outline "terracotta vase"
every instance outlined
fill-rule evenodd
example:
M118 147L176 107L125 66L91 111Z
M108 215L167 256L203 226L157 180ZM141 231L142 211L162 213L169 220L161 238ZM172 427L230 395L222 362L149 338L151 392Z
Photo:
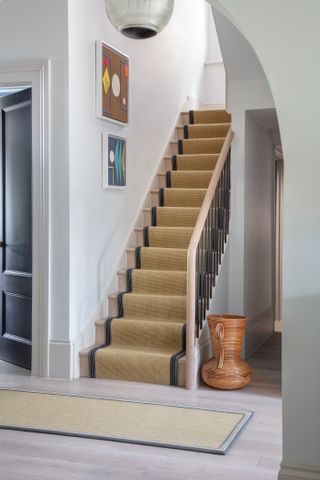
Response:
M211 387L224 390L231 390L243 388L251 381L251 370L248 364L240 358L244 335L247 322L246 317L227 315L208 315L208 321L214 358L204 363L201 372L203 381Z

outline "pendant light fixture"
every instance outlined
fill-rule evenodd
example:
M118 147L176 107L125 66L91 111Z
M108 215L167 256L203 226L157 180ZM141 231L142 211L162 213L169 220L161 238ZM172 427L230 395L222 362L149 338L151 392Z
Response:
M174 0L105 0L107 14L113 26L124 35L130 38L137 39L143 39L152 37L159 33L167 24L172 16L174 4Z

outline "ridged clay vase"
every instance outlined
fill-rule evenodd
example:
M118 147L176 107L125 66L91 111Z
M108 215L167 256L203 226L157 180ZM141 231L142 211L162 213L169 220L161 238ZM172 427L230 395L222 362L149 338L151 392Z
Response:
M204 382L211 387L223 390L233 390L240 389L248 385L252 378L250 366L240 357L241 353L244 335L248 318L234 315L208 315L208 322L214 358L206 362L202 366L201 374Z

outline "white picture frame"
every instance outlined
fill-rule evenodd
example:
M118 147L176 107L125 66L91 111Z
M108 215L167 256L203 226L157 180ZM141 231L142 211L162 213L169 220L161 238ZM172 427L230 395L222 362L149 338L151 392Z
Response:
M110 133L103 132L102 137L102 189L125 189L127 182L127 142L126 138Z
M129 121L129 76L130 72L129 57L112 46L101 40L96 40L96 112L97 118L123 126L127 125Z

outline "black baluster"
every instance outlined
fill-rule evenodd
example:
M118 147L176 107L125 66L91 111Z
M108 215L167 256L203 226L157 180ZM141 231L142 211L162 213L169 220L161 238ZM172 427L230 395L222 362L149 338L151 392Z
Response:
M199 245L198 243L196 254L196 306L195 304L196 310L196 317L195 322L196 320L196 325L197 339L199 336L200 314L199 308L200 308L199 302L200 296L200 274L199 270L200 266L200 256Z
M219 211L220 219L219 238L219 265L221 264L221 260L223 251L223 243L222 238L223 224L222 205L222 187L221 189L222 181L222 177L220 177L219 182Z
M215 276L217 276L218 272L218 196L216 191L214 199L214 220L215 226L214 233L215 241L214 248L215 268Z
M206 294L205 289L206 291L205 274L205 248L204 244L205 242L204 235L205 231L202 231L201 238L201 252L202 256L201 269L201 281L202 289L201 302L202 314L200 320L200 328L202 329L203 324L203 320L205 320L206 308L206 303L205 298Z
M209 240L208 253L210 269L209 281L210 287L210 299L212 298L213 278L213 226L213 218L212 213L213 215L212 202L209 209L208 218L209 216Z

